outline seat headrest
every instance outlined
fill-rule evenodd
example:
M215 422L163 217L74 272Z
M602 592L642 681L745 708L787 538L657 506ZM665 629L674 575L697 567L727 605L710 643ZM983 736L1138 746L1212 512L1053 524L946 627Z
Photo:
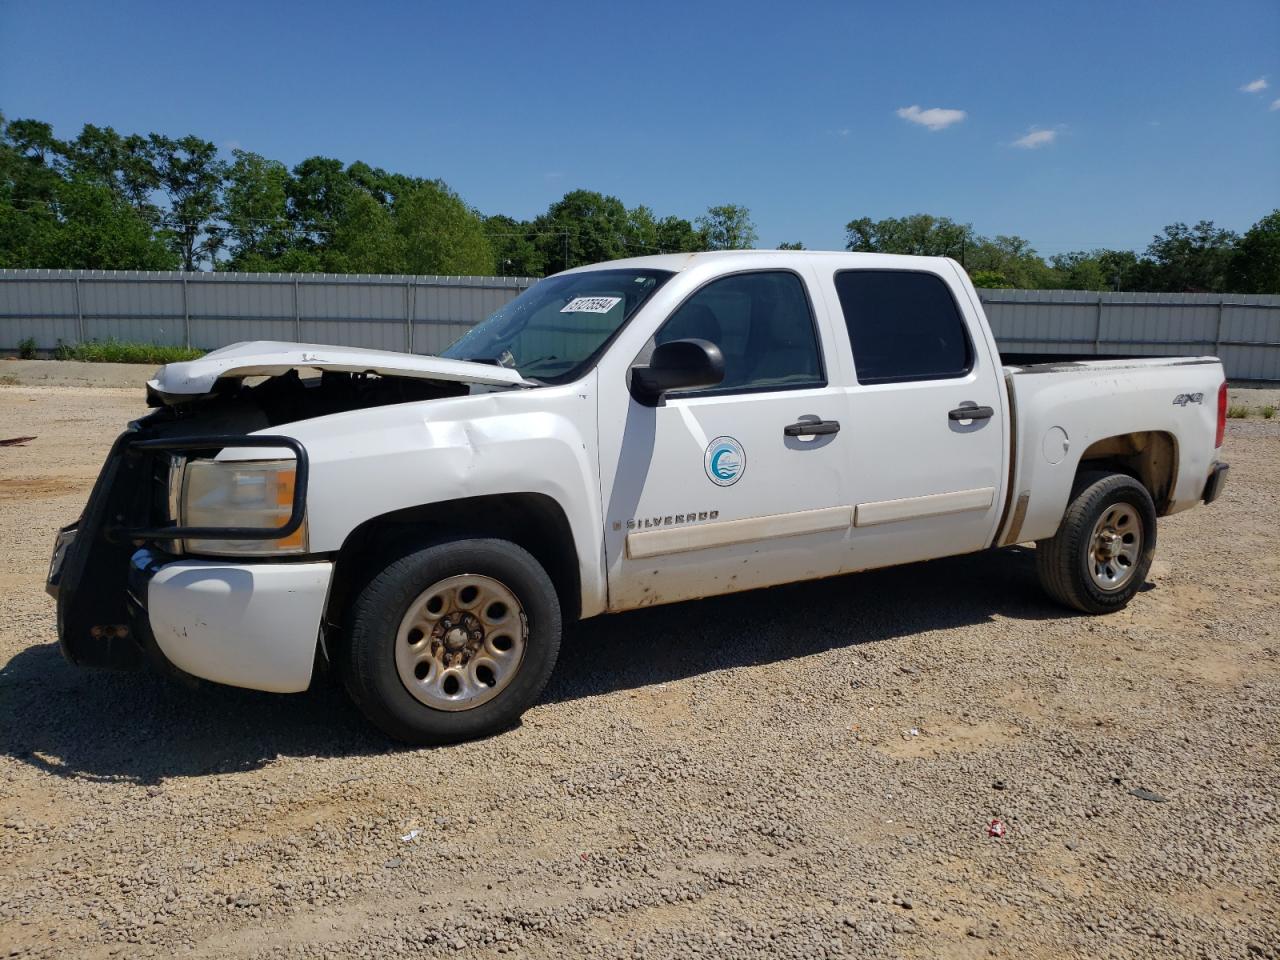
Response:
M704 304L690 303L681 308L666 326L659 339L661 343L684 339L705 339L719 346L722 342L722 328L714 313Z

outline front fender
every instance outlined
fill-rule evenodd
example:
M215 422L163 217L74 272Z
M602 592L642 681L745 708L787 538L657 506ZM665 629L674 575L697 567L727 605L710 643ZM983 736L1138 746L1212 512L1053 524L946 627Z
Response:
M582 615L599 612L605 605L605 583L596 445L595 391L577 385L499 392L374 408L294 423L271 431L293 436L307 447L310 463L307 515L311 551L318 553L337 552L352 532L365 522L393 511L463 498L518 493L541 493L559 503L568 519L575 546L582 590Z

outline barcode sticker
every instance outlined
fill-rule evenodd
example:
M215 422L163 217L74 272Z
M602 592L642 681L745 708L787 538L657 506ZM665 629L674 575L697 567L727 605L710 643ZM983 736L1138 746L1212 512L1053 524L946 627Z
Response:
M621 302L622 297L614 297L598 296L596 297L576 297L563 307L560 312L565 313L581 313L606 314Z

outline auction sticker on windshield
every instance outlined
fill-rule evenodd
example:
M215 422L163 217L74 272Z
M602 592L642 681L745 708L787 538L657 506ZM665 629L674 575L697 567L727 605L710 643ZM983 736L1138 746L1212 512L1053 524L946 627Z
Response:
M603 314L607 313L620 303L623 298L619 297L596 296L598 297L577 297L573 299L562 308L560 312L565 313L584 313Z

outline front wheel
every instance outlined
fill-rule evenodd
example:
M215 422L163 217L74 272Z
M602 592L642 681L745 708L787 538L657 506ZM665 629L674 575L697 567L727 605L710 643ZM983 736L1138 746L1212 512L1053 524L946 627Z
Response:
M559 649L562 617L554 588L545 571L527 551L505 540L469 539L435 544L392 562L359 593L350 611L350 634L343 680L353 700L373 723L393 738L414 744L449 743L491 734L511 725L537 700L552 672Z
M1156 510L1148 490L1129 475L1099 472L1084 473L1077 482L1074 495L1057 533L1051 538L1037 542L1036 562L1040 583L1051 597L1063 604L1087 613L1108 613L1124 608L1144 582L1153 560L1156 543Z

